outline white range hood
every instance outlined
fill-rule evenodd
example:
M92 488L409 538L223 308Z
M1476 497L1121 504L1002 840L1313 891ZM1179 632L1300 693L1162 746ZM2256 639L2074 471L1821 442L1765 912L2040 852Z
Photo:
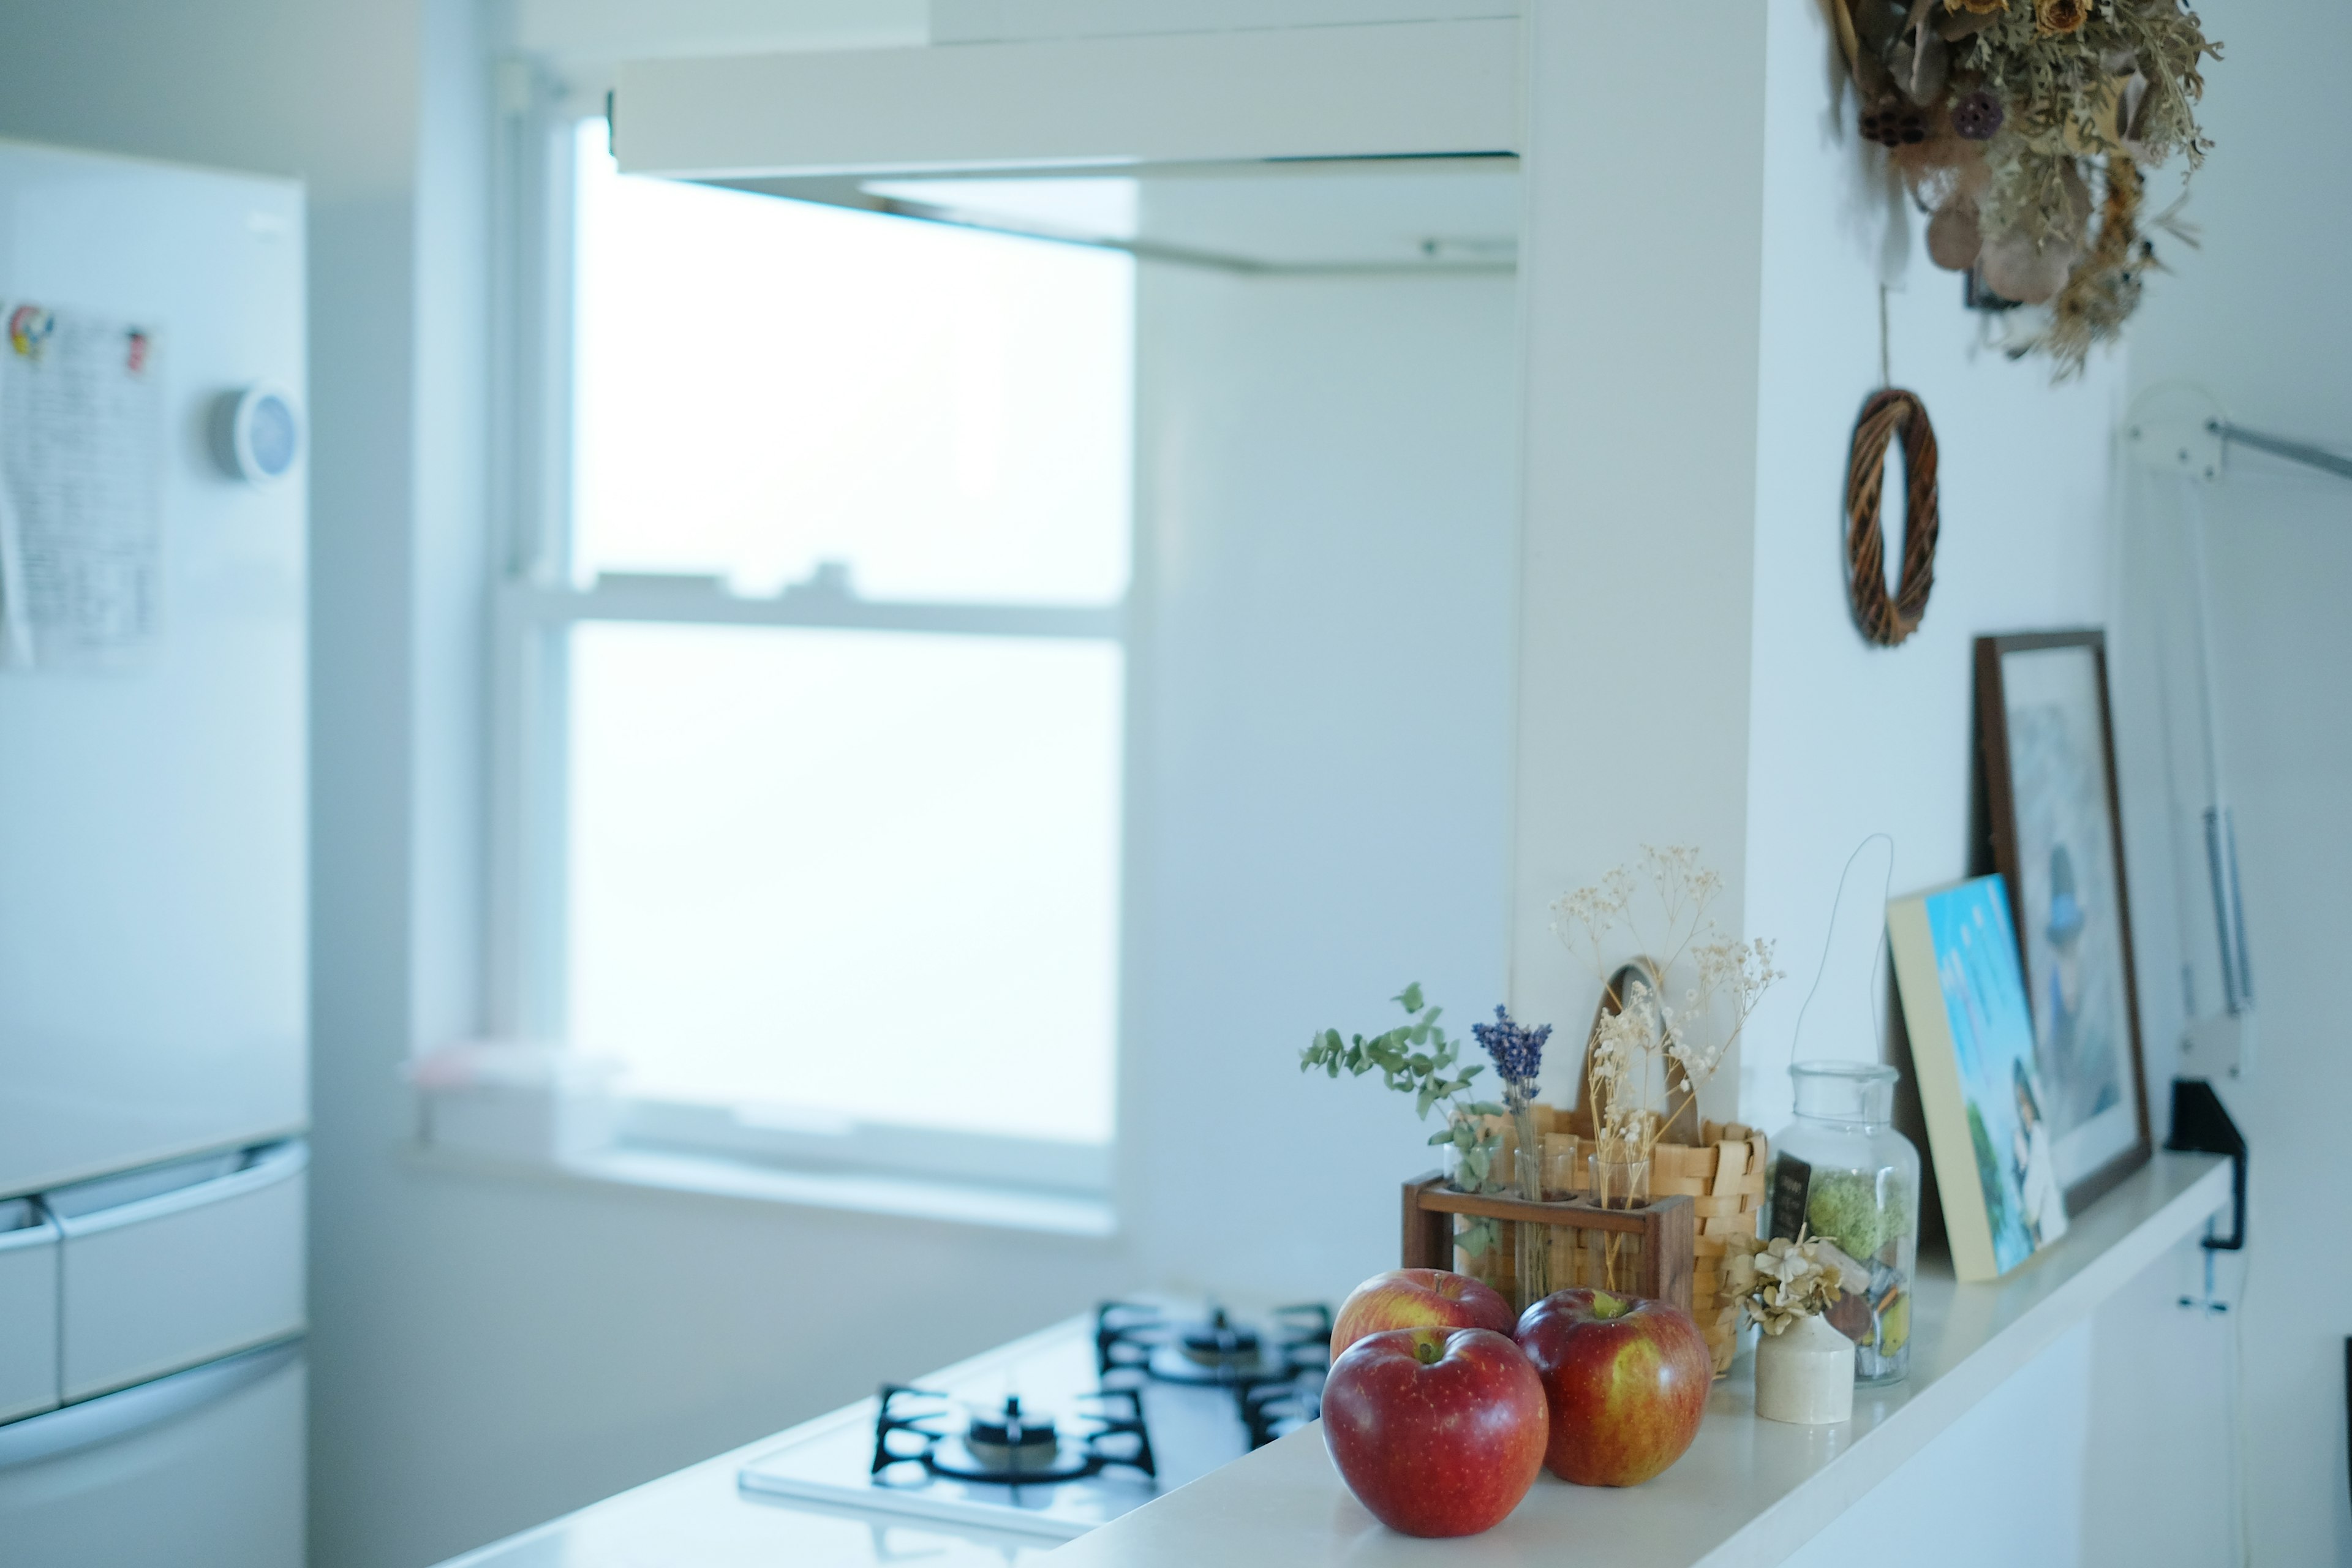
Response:
M1517 153L1521 137L1518 22L1473 20L640 61L620 67L614 96L614 149L623 172L731 182L775 176L1060 168L1371 157L1402 158Z
M621 68L612 106L614 149L623 172L681 178L783 196L1130 250L1139 256L1250 272L1507 269L1515 263L1519 220L1519 23L1490 19L647 61Z

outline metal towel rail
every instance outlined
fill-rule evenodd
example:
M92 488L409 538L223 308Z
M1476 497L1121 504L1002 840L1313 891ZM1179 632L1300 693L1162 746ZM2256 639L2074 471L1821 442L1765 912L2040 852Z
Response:
M2345 479L2352 479L2352 458L2307 443L2292 440L2243 427L2218 418L2207 421L2206 429L2227 444L2232 443L2326 471Z

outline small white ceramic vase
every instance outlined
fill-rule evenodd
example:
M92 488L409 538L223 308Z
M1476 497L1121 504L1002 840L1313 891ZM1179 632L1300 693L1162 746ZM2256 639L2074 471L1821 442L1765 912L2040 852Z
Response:
M1761 1417L1793 1424L1818 1425L1840 1423L1850 1419L1853 1407L1855 1355L1853 1342L1819 1315L1799 1319L1780 1335L1761 1334L1755 1355L1756 1413Z

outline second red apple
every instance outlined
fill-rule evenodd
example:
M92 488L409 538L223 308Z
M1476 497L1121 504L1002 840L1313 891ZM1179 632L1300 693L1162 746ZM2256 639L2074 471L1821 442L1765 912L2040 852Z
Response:
M1558 1292L1532 1305L1519 1321L1516 1340L1538 1374L1548 1398L1550 1419L1546 1467L1565 1481L1591 1486L1633 1486L1651 1479L1676 1462L1696 1436L1712 1383L1713 1368L1709 1348L1690 1316L1669 1303L1577 1288Z
M1486 1328L1511 1337L1517 1320L1507 1301L1494 1289L1469 1275L1433 1268L1402 1268L1377 1275L1360 1285L1345 1300L1334 1321L1330 1352L1335 1361L1356 1341L1372 1332L1411 1327Z

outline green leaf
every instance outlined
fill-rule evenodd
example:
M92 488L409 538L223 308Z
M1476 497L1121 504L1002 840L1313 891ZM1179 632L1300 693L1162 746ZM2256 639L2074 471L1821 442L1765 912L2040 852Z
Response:
M1455 1137L1454 1131L1449 1128L1433 1134L1425 1141L1427 1145L1432 1146L1454 1143Z
M1423 1007L1423 994L1419 982L1410 984L1395 999L1408 1012L1418 1013Z
M1499 1116L1505 1114L1505 1108L1498 1104L1487 1101L1474 1101L1465 1105L1463 1109L1471 1115L1492 1116Z

